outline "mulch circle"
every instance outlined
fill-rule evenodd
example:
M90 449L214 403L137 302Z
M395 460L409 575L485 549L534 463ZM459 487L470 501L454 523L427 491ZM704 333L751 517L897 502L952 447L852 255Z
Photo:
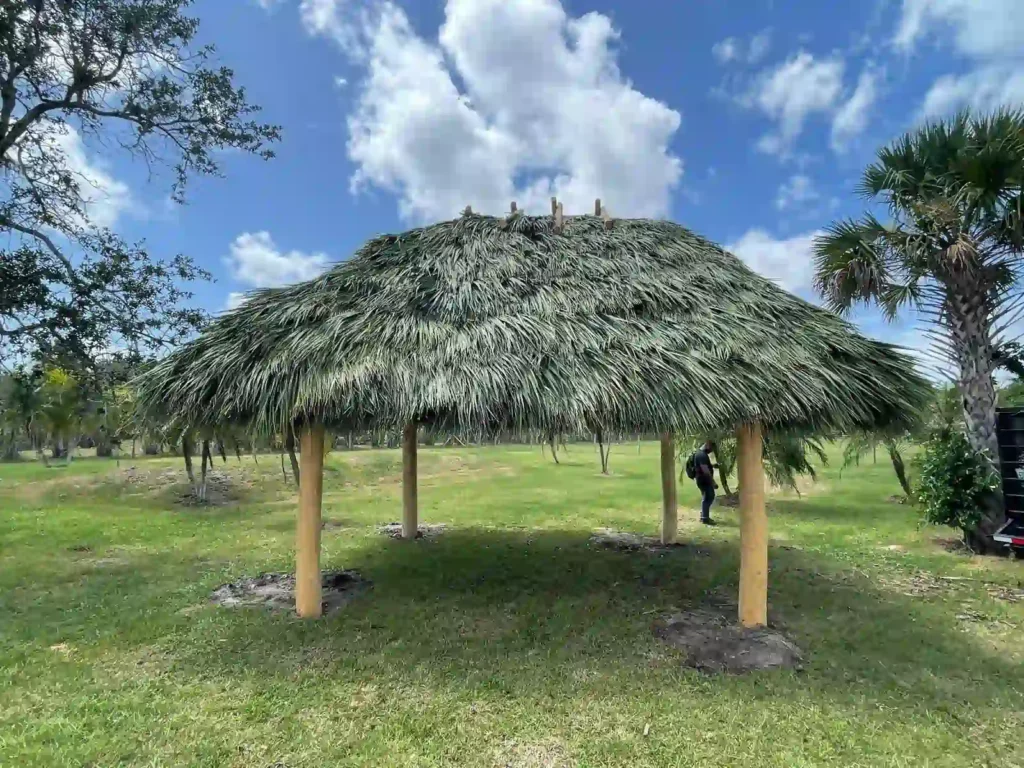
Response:
M276 610L295 611L295 576L290 573L265 573L255 577L245 578L219 586L210 594L213 603L229 607L264 607ZM372 583L355 571L342 570L322 572L322 610L325 615L342 609L357 596L369 589Z
M445 524L422 524L418 527L416 539L432 539L437 537L445 531L449 527ZM390 523L378 527L378 532L391 538L396 539L402 539L402 523Z
M771 628L747 629L739 626L734 618L707 609L697 609L690 611L674 614L656 622L654 629L656 636L686 653L685 664L701 671L740 674L762 670L783 669L801 669L802 651L781 632Z
M591 543L603 548L626 552L646 552L652 554L657 554L672 551L688 550L699 556L709 556L710 552L684 542L678 542L674 544L663 544L659 538L605 528L594 531L590 538Z

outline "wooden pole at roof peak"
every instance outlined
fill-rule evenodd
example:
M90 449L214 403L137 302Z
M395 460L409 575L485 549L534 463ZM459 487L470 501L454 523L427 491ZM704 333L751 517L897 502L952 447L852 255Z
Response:
M302 431L300 439L300 463L299 508L297 521L295 594L297 614L304 618L318 618L322 613L320 559L322 492L324 448L324 427L320 425L307 425Z
M552 216L556 216L558 205L557 198L553 196L551 199L551 212Z
M676 480L674 435L670 432L666 432L661 435L661 473L663 497L663 512L661 532L661 543L667 545L676 543L678 520L678 510Z
M739 602L739 620L744 627L761 627L767 625L768 559L768 531L765 499L762 432L760 423L742 425L738 430L737 462L740 491L740 548L741 552Z
M595 202L595 216L601 216L602 210L601 200L599 197Z
M407 539L415 539L418 534L417 464L417 425L413 422L409 422L403 430L402 448L403 456L403 507L402 538Z

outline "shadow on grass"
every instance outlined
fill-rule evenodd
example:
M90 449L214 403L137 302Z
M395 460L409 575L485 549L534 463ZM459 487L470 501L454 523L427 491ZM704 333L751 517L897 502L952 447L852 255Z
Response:
M434 542L368 541L343 562L324 565L356 569L374 582L374 589L343 614L317 623L254 612L240 620L227 613L209 617L218 625L217 658L193 659L200 667L219 666L293 673L315 660L324 675L371 669L374 677L397 678L410 674L435 684L499 679L515 689L517 680L572 685L582 668L631 686L637 677L681 668L680 657L653 638L651 625L660 614L698 605L730 603L737 590L738 555L735 545L701 543L660 554L616 552L592 547L583 531L467 529L450 531ZM881 588L841 563L796 549L776 548L772 553L772 616L805 651L809 663L798 682L790 675L778 675L799 688L819 689L824 696L837 687L898 694L910 707L941 706L952 699L991 704L994 679L1010 694L1024 685L1024 669L995 655L958 630L952 612L939 602L913 599ZM198 638L182 647L198 650L205 644ZM187 664L188 652L178 655L178 664ZM253 643L254 628L266 643Z
M613 551L592 546L582 530L451 529L435 541L404 542L371 536L349 550L344 561L323 563L324 567L355 569L373 582L373 589L335 617L306 623L286 614L203 606L224 565L156 557L119 565L116 573L63 584L61 590L75 610L63 617L64 630L83 638L100 628L107 647L160 646L176 676L299 680L314 675L372 679L377 684L500 688L522 696L580 688L581 681L599 679L623 692L644 685L673 685L696 674L682 668L680 656L654 637L650 626L662 614L699 605L729 603L737 589L738 555L736 544L702 543L657 554ZM723 684L742 686L746 696L763 697L811 692L825 700L856 695L885 700L887 706L942 709L951 702L1005 707L1024 685L1024 670L957 630L952 610L940 600L912 598L884 589L844 563L798 549L779 547L772 551L771 608L774 619L806 653L807 667L803 673L769 673ZM11 616L18 623L39 620L24 609ZM180 607L191 600L196 609L182 615ZM20 595L23 606L32 602L32 594ZM31 635L23 625L17 635Z

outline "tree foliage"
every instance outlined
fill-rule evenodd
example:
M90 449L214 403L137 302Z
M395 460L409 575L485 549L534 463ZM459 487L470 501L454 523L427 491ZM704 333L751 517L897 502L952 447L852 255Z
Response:
M998 479L986 458L972 447L962 431L953 430L938 434L929 441L921 458L917 496L927 522L938 525L947 525L961 530L967 543L973 548L976 544L972 541L982 516L986 499L998 488Z
M93 359L99 349L112 347L136 356L181 341L203 322L203 313L181 306L191 298L186 283L209 276L183 254L167 260L152 259L142 244L129 244L107 228L96 210L107 190L83 159L92 143L116 148L151 168L170 167L173 198L182 201L190 176L219 174L218 150L236 149L270 158L269 144L278 138L278 128L258 122L242 88L236 87L231 69L214 66L214 48L195 44L199 21L186 13L193 0L3 0L0 4L0 165L4 181L0 201L0 231L9 235L10 248L0 254L0 354L30 353L79 363Z

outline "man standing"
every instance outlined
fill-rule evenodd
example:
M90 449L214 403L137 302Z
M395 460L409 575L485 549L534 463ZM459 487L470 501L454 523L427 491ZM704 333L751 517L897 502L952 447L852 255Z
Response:
M695 452L693 459L695 473L694 478L698 488L702 493L701 516L701 523L708 525L715 525L710 516L710 510L715 498L715 491L717 487L714 477L714 469L716 465L712 465L709 455L715 451L715 445L713 441L707 440L700 449Z

